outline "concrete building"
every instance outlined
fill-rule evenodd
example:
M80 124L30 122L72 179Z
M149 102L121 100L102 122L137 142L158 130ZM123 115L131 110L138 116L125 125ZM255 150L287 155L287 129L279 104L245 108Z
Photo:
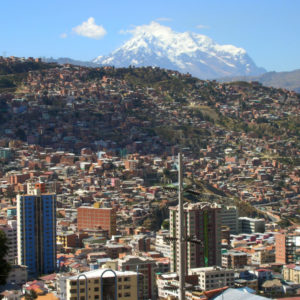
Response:
M17 229L18 251L18 265L26 265L28 268L28 277L31 278L36 277L41 274L47 274L55 271L56 263L56 194L41 194L39 190L35 190L35 195L17 195Z
M220 207L215 203L200 202L193 204L186 203L184 207L185 221L186 226L185 233L187 240L185 247L186 255L186 271L192 268L210 266L221 265L221 224ZM177 241L177 237L179 236L179 229L182 224L179 224L178 219L179 219L177 206L170 208L170 235L171 239L176 239L171 242L171 272L178 272L179 266L179 249Z
M0 151L0 160L7 160L11 158L12 154L12 152L10 148L2 148L1 146Z
M222 226L226 226L230 228L230 233L233 234L237 234L239 229L238 226L238 210L236 206L222 206L221 209L221 224Z
M18 252L17 243L17 221L15 220L9 220L8 219L7 224L2 225L1 223L0 227L0 231L1 230L6 234L7 240L7 244L9 248L6 258L9 263L11 264L15 264L17 261Z
M265 232L265 220L263 219L259 219L244 217L239 217L238 220L239 228L239 232L242 233L254 233L258 232L263 233Z
M119 271L113 271L109 269L99 269L83 273L70 277L60 279L59 288L60 299L68 300L83 299L94 299L102 300L107 299L130 300L134 300L138 299L137 295L138 287L138 277L136 272L128 271L123 272ZM102 279L102 285L104 297L101 299L101 277ZM117 298L115 298L115 292L117 292ZM117 278L115 279L115 276L113 272L115 272ZM114 284L116 279L117 286Z
M155 245L155 249L156 251L161 253L164 257L170 257L171 253L171 249L170 242L167 238L169 234L169 231L167 230L163 231L162 231L156 234Z
M234 270L232 269L226 269L218 267L205 267L203 268L194 268L189 271L190 276L191 275L195 275L199 276L199 279L198 284L201 289L206 291L215 289L226 286L230 287L234 287Z
M129 244L137 252L146 252L150 251L150 244L151 240L149 236L143 234L139 234L134 236L133 237Z
M27 282L28 275L27 274L27 266L17 265L13 265L12 264L11 269L6 282L9 283L15 283L13 284L21 285Z
M43 182L39 182L33 181L27 183L27 194L33 195L35 194L35 190L39 189L41 193L56 193L56 189L57 189L55 181L47 182L48 183Z
M232 250L231 250L226 253L222 254L222 267L227 268L243 268L247 263L248 257L246 253L238 251Z
M282 272L283 278L284 280L289 281L296 282L294 283L300 284L300 265L292 264L287 265L283 266Z
M121 259L118 259L118 271L135 271L143 275L143 285L142 283L143 291L143 299L156 299L156 282L155 278L156 268L156 261L150 258L143 257L139 257L128 255Z
M114 209L110 208L105 208L83 207L79 207L77 210L78 215L77 216L77 220L78 230L90 229L94 229L101 228L108 231L109 236L117 234L116 233L116 213Z
M255 253L252 254L251 261L253 265L259 265L266 264L270 264L275 262L275 252L276 251L263 248L264 249L255 249Z
M287 232L277 233L275 236L275 255L276 263L288 264L293 263L294 263L300 259L299 254L298 254L300 250L300 231L295 231L297 232Z

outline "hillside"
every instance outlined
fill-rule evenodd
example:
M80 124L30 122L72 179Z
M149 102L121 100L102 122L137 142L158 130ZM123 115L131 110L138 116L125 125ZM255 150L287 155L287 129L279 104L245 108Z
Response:
M44 63L45 62L31 60L15 59L9 58L5 59L1 57L0 60L0 91L2 90L10 91L14 91L15 89L28 74L29 71L35 71L52 68L56 66L56 64Z
M220 84L214 81L204 81L178 72L155 68L119 68L105 67L101 68L67 67L50 65L46 69L29 72L20 82L15 82L17 94L15 96L24 98L22 103L10 100L14 95L1 95L3 106L8 107L2 117L2 137L16 137L25 140L32 140L43 145L49 145L60 148L76 150L77 144L95 148L98 143L126 149L136 148L138 143L140 150L153 152L164 151L169 154L173 148L180 145L193 154L213 143L217 143L225 149L228 145L223 140L231 131L261 140L263 148L266 140L286 139L293 141L290 146L299 145L299 95L279 89L265 87L256 83L237 82ZM41 135L37 130L40 126L44 127ZM89 130L93 128L99 128L99 130ZM21 120L17 114L22 114Z
M294 208L289 209L290 204L298 205L299 199L300 133L300 94L282 89L266 87L256 82L241 82L219 83L215 81L202 80L173 71L153 67L141 68L115 68L111 67L93 68L57 65L54 67L22 73L22 77L15 85L14 89L0 88L0 146L18 149L18 145L29 144L30 151L41 149L62 153L65 158L59 163L76 165L80 170L86 160L93 161L86 173L109 174L114 177L116 173L124 171L124 178L130 178L130 173L116 162L138 156L143 166L135 170L137 176L142 176L148 186L164 185L176 181L177 169L170 163L181 148L186 159L185 170L185 179L190 186L201 192L201 200L214 201L217 197L219 202L230 203L237 201L244 215L258 215L262 213L253 208L253 205L277 201L284 209L282 215L283 219L290 218L298 222ZM97 155L98 151L107 153L109 157L101 167L97 163ZM44 169L45 165L28 160L28 164L37 170ZM6 171L21 168L19 164L5 166ZM153 166L148 165L150 157L155 162ZM95 154L81 157L82 152ZM27 151L18 154L26 157ZM189 201L197 201L197 199L189 198Z
M289 90L293 90L297 92L300 92L300 69L288 72L268 72L263 74L259 76L243 76L227 78L218 79L218 81L222 82L239 81L257 81L266 86L274 87L279 88L284 88Z

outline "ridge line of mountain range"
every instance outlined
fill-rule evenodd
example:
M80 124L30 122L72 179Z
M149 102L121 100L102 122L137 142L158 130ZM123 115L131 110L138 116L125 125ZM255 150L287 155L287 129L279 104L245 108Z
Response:
M226 77L216 78L214 79L221 82L244 81L249 82L253 81L257 81L266 86L270 86L278 88L284 88L289 90L293 90L300 93L300 69L295 69L297 70L278 72L274 71L266 72L260 75L256 76L242 76ZM43 62L54 62L60 64L69 64L90 67L100 67L100 65L90 61L86 61L76 60L71 58L61 57L56 59L51 57L49 58L43 58Z

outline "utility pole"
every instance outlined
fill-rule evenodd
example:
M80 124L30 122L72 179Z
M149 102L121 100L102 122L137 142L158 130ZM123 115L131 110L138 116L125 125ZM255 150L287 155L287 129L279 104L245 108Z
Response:
M182 154L180 151L178 154L178 163L179 167L178 174L178 199L179 221L179 237L177 241L178 241L179 245L179 300L184 300L185 298L185 237L184 230L185 230L184 226L185 222L183 204L183 175L182 158Z

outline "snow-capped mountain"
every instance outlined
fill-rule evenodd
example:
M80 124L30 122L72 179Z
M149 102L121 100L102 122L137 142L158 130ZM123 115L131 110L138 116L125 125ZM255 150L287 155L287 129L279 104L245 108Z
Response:
M207 79L229 76L252 75L257 75L265 72L264 68L258 68L253 61L248 55L244 49L236 47L232 45L220 45L216 43L210 38L204 35L188 32L178 33L173 31L170 27L164 26L156 22L152 22L148 25L138 26L130 32L133 36L119 48L115 50L107 56L100 56L93 60L93 62L102 65L112 65L116 67L141 66L156 66L164 68L177 70L184 73L188 72L197 77Z

